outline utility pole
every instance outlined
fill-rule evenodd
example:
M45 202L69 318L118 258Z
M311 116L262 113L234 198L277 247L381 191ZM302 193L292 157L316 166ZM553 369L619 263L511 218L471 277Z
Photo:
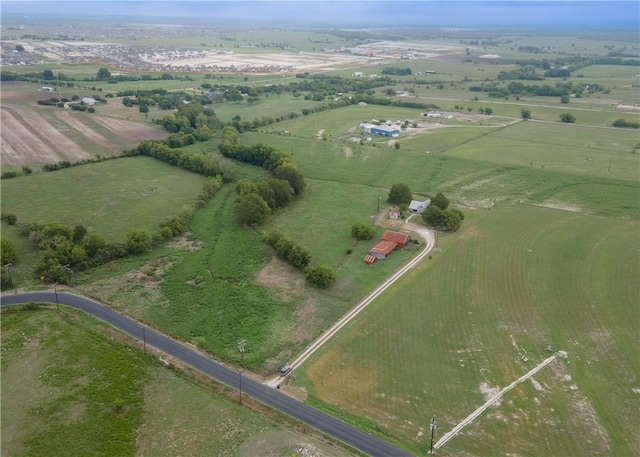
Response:
M241 405L242 403L242 371L244 366L243 361L243 356L245 349L246 340L243 339L238 342L238 348L240 352L241 356L241 368L239 372L239 401Z
M377 204L377 213L381 212L380 211L380 201L381 197L378 193Z
M432 418L430 426L431 436L430 454L434 454L433 444L434 446L434 431L435 431L437 427L437 423L435 415Z
M69 286L72 286L71 277L72 269L71 271L70 264L65 264L63 267L64 269L67 273L69 284Z
M5 265L4 263L4 267L7 271L9 276L10 283L10 287L13 288L13 284L11 275L10 271L12 264L10 263L6 263Z

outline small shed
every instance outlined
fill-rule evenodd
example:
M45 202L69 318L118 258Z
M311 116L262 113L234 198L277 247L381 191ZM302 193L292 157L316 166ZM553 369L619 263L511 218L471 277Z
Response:
M372 255L366 255L364 259L364 263L368 265L374 264L377 259L378 258Z
M391 209L389 212L389 218L392 219L400 219L401 215L400 211L397 209Z

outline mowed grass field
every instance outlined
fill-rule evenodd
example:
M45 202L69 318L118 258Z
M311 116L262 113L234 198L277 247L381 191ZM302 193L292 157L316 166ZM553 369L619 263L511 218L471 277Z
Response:
M370 421L383 431L424 450L429 446L429 420L434 413L438 418L437 439L481 405L493 393L520 377L548 356L547 346L568 352L568 359L555 361L529 381L517 387L438 452L443 455L537 455L543 450L550 455L632 455L640 444L638 429L638 379L640 355L637 344L640 257L637 244L640 227L637 221L626 221L516 204L502 204L490 210L470 210L460 233L441 237L441 253L423 263L382 296L298 372L298 384L326 404Z
M170 456L199 456L206 455L252 457L258 448L275 456L289 456L303 451L320 456L346 456L350 454L324 442L288 429L259 413L239 405L229 392L201 377L196 380L164 366L152 355L144 355L141 348L132 348L121 335L90 317L67 310L60 315L49 308L36 311L2 311L2 456L30 455L35 456L58 455L132 456L137 455Z

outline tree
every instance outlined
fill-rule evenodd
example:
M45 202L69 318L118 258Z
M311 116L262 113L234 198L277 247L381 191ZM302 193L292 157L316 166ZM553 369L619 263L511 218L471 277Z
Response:
M319 288L324 289L328 288L336 282L337 276L334 270L329 267L324 266L308 267L305 272L305 279L311 284Z
M296 268L302 271L307 267L311 260L311 255L309 251L303 247L298 245L294 245L291 249L287 258L290 264Z
M139 112L141 113L145 113L145 114L149 112L149 106L146 104L140 104L139 107Z
M96 79L99 80L106 80L111 78L111 74L109 70L103 67L98 70L98 71L96 75Z
M448 198L444 196L444 194L439 192L436 196L431 199L431 205L433 205L441 209L442 210L444 210L448 208L450 203Z
M394 144L394 146L396 150L400 149L400 144L397 140Z
M22 44L18 44L15 46L15 50L19 52L23 52L25 50L24 46L20 45Z
M400 183L398 184L394 184L390 189L387 201L390 203L399 205L403 203L410 203L413 197L409 186L405 184Z
M245 195L241 196L236 206L236 213L238 220L241 224L256 225L263 223L270 211L270 209L268 205L262 197L255 193L250 193Z
M531 119L531 111L527 109L522 109L521 112L521 116L524 121Z
M79 244L81 243L87 233L87 229L82 225L79 224L74 226L73 230L72 239L74 243Z
M442 222L443 217L442 216L442 209L437 206L432 204L422 213L422 218L426 224L435 228L439 228Z
M354 223L351 228L351 235L358 240L369 240L373 238L375 234L375 228L371 224L363 223Z
M295 197L295 192L291 184L287 180L281 179L277 179L273 178L268 180L267 183L273 194L274 198L274 208L279 208L287 206Z
M574 115L570 113L564 113L560 114L560 121L564 123L574 123L576 119Z
M484 112L486 115L491 115L493 111L492 108L486 108L485 107Z
M16 252L15 247L11 241L4 238L0 238L0 256L1 260L0 261L2 265L9 263L13 263L17 260L17 256Z
M295 195L299 195L303 192L306 187L304 176L292 162L286 162L279 166L275 169L274 174L276 178L283 179L289 182L292 187L294 191Z
M138 229L134 228L130 228L127 232L125 246L126 251L130 254L136 254L143 253L147 251L151 248L152 242L152 238L150 234L145 230Z
M442 219L440 228L444 231L450 232L454 232L458 230L461 224L461 220L459 214L451 209L446 210L442 211Z
M570 97L567 95L562 95L560 98L561 103L564 104L568 104L570 100Z
M54 75L52 70L50 69L45 69L43 72L43 79L46 80L52 80L54 79Z

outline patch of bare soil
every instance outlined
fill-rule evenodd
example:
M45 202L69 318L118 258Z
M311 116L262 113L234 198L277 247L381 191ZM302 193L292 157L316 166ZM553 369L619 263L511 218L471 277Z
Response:
M17 166L29 164L57 162L61 160L80 160L90 158L91 156L34 110L20 106L2 106L2 130L1 134L3 146L2 151L2 157L3 165L12 165Z
M611 443L609 435L600 420L597 413L588 397L584 395L574 383L564 363L554 363L549 366L553 369L554 374L560 383L562 389L570 400L570 405L574 412L566 417L571 417L576 427L583 427L587 424L587 429L591 431L584 439L588 442L589 448L593 450L593 455L611 455Z
M126 142L129 143L133 146L146 139L159 139L167 137L167 133L148 125L127 120L96 116L94 120L115 134Z
M79 120L77 118L70 110L64 109L56 109L54 113L56 117L63 121L77 131L78 133L107 148L113 148L115 145L103 136L95 131ZM85 115L85 113L81 113L81 115Z
M319 129L316 135L317 140L318 139L322 139L323 137L323 135L325 131L325 129Z
M557 209L565 211L576 212L581 213L585 213L585 210L581 207L574 205L569 205L565 203L552 201L547 202L538 204L534 204L534 206L547 207L545 208Z
M186 251L191 252L196 252L201 249L203 244L202 241L196 240L192 240L188 239L189 233L188 233L165 244L169 247L175 248Z

